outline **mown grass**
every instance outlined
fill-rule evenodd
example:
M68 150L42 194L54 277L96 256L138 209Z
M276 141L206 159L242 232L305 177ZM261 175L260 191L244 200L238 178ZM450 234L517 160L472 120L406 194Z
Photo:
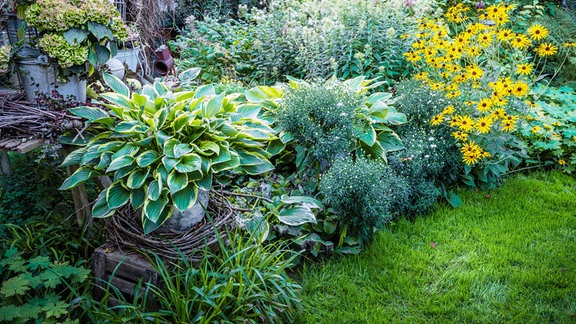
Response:
M301 279L304 311L300 321L307 323L457 322L576 323L576 179L558 172L542 172L529 175L520 175L509 179L501 189L490 193L466 190L459 191L465 205L457 210L441 205L431 214L412 221L402 220L377 233L375 241L365 252L357 256L348 256L304 268Z

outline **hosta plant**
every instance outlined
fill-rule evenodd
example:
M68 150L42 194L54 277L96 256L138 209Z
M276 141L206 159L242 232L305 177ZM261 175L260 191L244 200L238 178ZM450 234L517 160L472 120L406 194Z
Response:
M258 117L261 106L253 104L241 104L235 100L240 94L216 95L213 85L202 86L193 91L170 92L161 82L144 86L140 93L133 92L117 78L104 73L105 83L115 91L101 94L109 111L94 107L81 107L70 109L73 114L87 119L87 124L100 132L82 147L70 153L63 162L63 166L79 165L79 169L63 182L61 189L70 189L92 177L100 175L110 175L113 179L112 185L100 193L92 209L93 217L110 217L116 209L130 203L134 209L142 208L142 222L145 233L150 233L163 224L172 214L174 208L184 210L191 207L196 201L199 189L210 190L214 174L228 170L253 174L259 174L272 170L273 166L267 159L270 155L265 149L268 142L275 139L275 131L269 127L268 122Z

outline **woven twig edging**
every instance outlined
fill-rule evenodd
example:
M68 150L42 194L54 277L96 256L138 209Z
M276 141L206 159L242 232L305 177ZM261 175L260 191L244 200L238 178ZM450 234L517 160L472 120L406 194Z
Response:
M191 261L196 262L202 259L205 247L213 247L218 245L217 232L223 240L226 236L226 227L232 224L235 219L235 212L223 193L212 190L206 216L192 228L186 231L178 232L174 231L168 232L155 232L145 235L142 228L140 214L129 207L117 210L116 214L108 218L106 225L106 229L109 241L121 250L151 251L164 258L175 259L180 259L183 254ZM208 217L212 219L211 223Z

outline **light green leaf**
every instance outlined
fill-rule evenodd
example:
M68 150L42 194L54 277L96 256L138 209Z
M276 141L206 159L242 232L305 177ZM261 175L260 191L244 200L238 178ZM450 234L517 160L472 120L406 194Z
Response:
M69 178L65 179L59 190L63 190L70 189L84 182L89 179L92 175L93 174L93 170L86 167L79 167Z
M198 192L198 188L195 183L189 183L186 187L179 191L172 194L172 199L175 207L182 211L192 207L196 203Z
M81 107L71 108L68 109L69 112L76 116L87 119L90 122L99 119L109 117L108 113L102 109L96 107L92 107L82 106Z
M30 281L20 276L16 276L18 277L13 277L7 280L2 283L2 287L0 290L0 294L6 297L16 296L21 295L25 295L27 291L31 289L29 285Z
M82 148L77 149L69 153L64 160L61 165L62 167L80 164L82 160L83 155L86 153L86 148L82 147Z
M274 167L270 162L266 161L265 163L257 165L242 166L242 169L247 173L251 175L257 175L268 172L274 170Z
M175 158L179 158L193 151L193 149L191 145L189 144L178 144L174 146L174 156Z
M149 166L155 162L158 158L159 154L155 151L149 150L140 154L136 159L136 163L137 163L139 167L145 167Z
M201 170L201 167L202 159L199 155L192 153L181 157L179 163L175 165L175 169L182 173L195 171L197 170Z
M129 156L121 156L115 159L114 158L110 164L110 165L106 171L106 173L109 173L120 169L126 167L130 166L134 163L134 159L133 157L128 155Z
M146 218L155 223L157 223L160 217L168 203L168 199L165 197L160 197L156 200L146 200L144 204L143 211Z
M174 158L171 158L167 156L165 156L162 158L162 162L167 171L172 171L172 170L179 162L179 160Z
M224 94L220 94L220 95L213 97L206 103L202 106L202 114L205 118L209 118L214 116L221 110L222 106L222 101L224 97Z
M102 93L101 92L100 97L113 104L130 110L134 110L136 109L133 104L129 97L125 96L121 94L110 92L106 93Z
M124 96L128 98L130 97L130 91L128 87L124 82L114 75L103 72L102 74L105 84L109 87L115 92Z
M107 195L108 189L104 189L99 195L95 203L92 208L92 217L99 218L103 218L108 217L113 215L115 211L115 209L111 209L108 205L106 197Z
M147 169L140 169L136 170L133 172L128 176L126 184L128 188L133 189L141 188L146 181L150 172L150 168L145 168Z
M284 209L280 210L277 217L283 223L287 225L293 226L297 226L308 223L316 223L316 219L315 216L310 209L302 206L296 206L296 207Z
M156 201L160 196L162 189L162 182L159 180L155 180L157 181L153 181L148 185L147 192L148 199Z
M383 132L379 134L377 138L383 148L388 152L398 151L399 150L404 149L404 146L400 138L396 133L390 132Z
M195 98L200 98L208 96L214 96L215 94L215 89L214 85L210 84L206 85L203 85L197 88L195 92Z
M172 206L168 206L163 209L160 215L157 220L157 222L153 222L143 215L143 221L142 219L143 225L143 230L145 235L149 234L164 224L164 223L172 214Z
M187 186L188 182L188 177L186 173L181 173L176 171L172 171L168 176L167 183L171 194L181 190Z
M359 139L369 146L372 146L376 141L376 133L374 129L371 125L367 125L360 129L358 133Z
M130 196L130 200L131 204L134 208L135 209L142 207L146 198L146 193L145 188L147 187L139 187L141 188L131 190Z
M309 208L317 208L321 209L324 208L322 203L319 201L311 197L305 196L288 196L284 195L281 197L281 201L287 204L300 204L304 205Z
M122 186L122 182L115 182L108 188L106 196L106 200L110 209L116 209L122 206L127 203L130 197L130 192Z
M208 141L202 141L200 144L200 150L204 152L212 152L217 155L220 153L220 146L214 142ZM212 153L208 154L211 155Z

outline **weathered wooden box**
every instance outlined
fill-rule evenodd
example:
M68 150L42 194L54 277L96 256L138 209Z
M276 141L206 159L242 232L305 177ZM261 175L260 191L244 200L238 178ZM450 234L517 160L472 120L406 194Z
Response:
M117 288L128 300L132 298L133 291L140 281L143 287L147 282L159 287L161 283L160 276L144 256L138 253L124 253L106 245L103 245L94 251L92 259L92 265L93 273L96 279L96 288L94 292L94 297L99 300L104 296L105 289L110 288L109 284ZM113 303L117 301L111 300Z

